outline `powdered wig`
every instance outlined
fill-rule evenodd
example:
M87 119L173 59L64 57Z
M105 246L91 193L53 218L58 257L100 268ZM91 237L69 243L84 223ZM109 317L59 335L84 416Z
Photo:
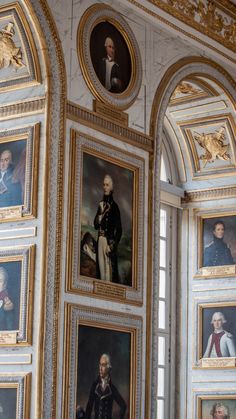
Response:
M114 188L113 184L113 180L112 177L108 174L107 173L104 177L104 181L106 179L108 179L111 185L111 189L113 192L113 186Z
M219 402L214 404L212 409L210 413L212 416L213 418L216 411L216 409L220 408L224 409L224 415L223 419L230 419L230 411L228 407L229 406L227 406L222 403Z
M108 37L106 37L104 46L107 47L111 42L113 45L114 47L114 40L113 42L112 38Z
M220 317L221 319L222 317L222 322L225 323L228 321L226 320L224 314L221 312L215 312L212 317L211 324L213 324L214 318L216 316Z
M112 368L110 355L105 353L101 355L100 359L103 358L105 358L107 362L107 366L110 370Z

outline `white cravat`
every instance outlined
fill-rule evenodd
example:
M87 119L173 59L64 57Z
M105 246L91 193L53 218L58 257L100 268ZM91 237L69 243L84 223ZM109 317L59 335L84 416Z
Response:
M0 183L2 180L3 182L3 178L6 172L7 171L1 171Z
M112 60L108 58L107 58L105 62L106 64L106 68L105 85L106 89L110 90L111 88L111 74L112 68L114 64L114 60Z

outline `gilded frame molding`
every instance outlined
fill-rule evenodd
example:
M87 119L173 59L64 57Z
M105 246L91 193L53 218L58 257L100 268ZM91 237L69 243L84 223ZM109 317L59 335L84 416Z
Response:
M33 303L34 273L35 255L35 245L28 246L5 248L0 249L0 265L4 264L6 268L7 263L16 262L21 262L21 271L19 293L19 329L14 331L5 331L0 333L0 346L12 346L10 347L29 346L32 342L32 325Z
M77 386L76 379L78 360L78 337L80 325L112 331L124 332L130 334L131 340L130 367L130 415L129 419L140 419L141 392L142 374L141 368L142 350L142 318L134 315L128 317L126 314L100 309L101 310L67 303L65 307L64 358L63 387L63 419L70 417L75 419L76 397Z
M42 82L40 66L38 55L32 32L30 26L23 10L19 3L11 3L11 4L0 7L0 19L5 16L11 18L17 26L19 31L19 35L21 39L21 45L24 51L27 62L28 75L26 74L19 76L13 77L9 79L0 81L0 91L7 91L19 89L24 87L33 86L41 83Z
M38 175L39 147L40 127L40 123L37 124L12 130L0 131L0 144L5 144L17 141L26 140L26 146L25 169L24 194L24 200L23 205L9 206L0 208L0 222L18 221L24 218L35 218L37 214L37 193Z
M203 358L203 313L204 309L212 309L216 308L216 312L220 308L236 308L236 302L233 300L220 298L222 299L219 303L218 300L204 301L196 298L194 302L194 316L197 321L195 324L195 340L196 344L193 357L194 361L193 368L196 369L205 369L209 370L218 369L235 369L236 365L236 357L217 357Z
M207 267L203 267L203 223L205 219L209 219L214 218L220 220L224 217L236 216L236 212L228 210L224 211L214 212L199 212L197 216L197 238L198 242L197 263L197 271L193 278L203 278L207 279L214 278L220 278L235 277L236 273L236 265L228 265Z
M220 393L216 389L216 391L215 395L212 391L211 395L209 394L203 394L199 391L200 394L195 394L195 407L197 411L197 414L196 418L199 419L204 419L202 415L202 403L205 401L212 401L212 404L219 402L222 403L222 401L226 401L226 405L227 404L227 400L235 400L235 405L236 403L236 392L233 392L232 389L229 389L227 394L225 391Z
M129 26L119 13L106 4L95 4L86 10L82 17L78 28L77 39L77 46L78 56L84 78L93 95L99 100L118 109L127 109L135 100L138 95L141 86L142 78L142 64L138 44ZM131 61L131 77L127 88L121 93L110 93L101 83L96 74L92 63L90 51L90 39L93 28L101 22L107 22L116 28L123 38L128 48Z
M212 401L212 404L219 402L226 401L226 405L228 400L236 400L236 391L235 387L226 387L222 390L222 386L218 387L214 387L207 389L202 386L201 388L194 387L192 393L192 407L193 405L192 414L192 419L203 419L201 414L202 402L207 401ZM222 380L218 380L214 381L214 383L222 383ZM203 381L206 382L208 381Z
M67 249L67 291L74 293L79 293L99 298L112 299L121 302L141 305L143 300L143 269L142 254L144 242L144 161L141 157L135 156L116 147L106 144L77 131L71 130L70 166L69 181L69 207ZM83 154L84 152L95 157L102 158L103 160L128 169L133 172L133 194L132 211L133 215L132 234L132 286L113 283L87 277L80 275L79 270L80 263L79 261L81 233L81 213L82 209L81 202L82 186Z
M31 373L25 374L16 374L6 373L0 375L0 390L5 388L6 389L11 388L11 389L15 388L17 393L16 398L16 415L14 419L30 419L30 395L31 377Z

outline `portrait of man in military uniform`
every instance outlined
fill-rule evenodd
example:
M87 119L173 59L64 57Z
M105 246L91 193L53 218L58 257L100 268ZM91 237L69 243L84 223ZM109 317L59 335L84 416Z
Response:
M132 270L134 234L133 224L134 186L134 172L116 163L84 152L83 157L82 200L81 217L80 268L80 275L108 282L125 285L132 286Z
M204 248L203 255L203 267L234 265L236 262L236 216L226 216L219 218L208 218L204 219L203 226L203 244Z
M131 79L131 62L129 50L125 41L122 35L114 25L107 21L96 24L92 32L90 39L90 51L92 63L97 76L102 85L111 93L121 93L125 91Z
M78 418L95 419L132 419L132 413L130 410L131 390L132 386L130 373L131 369L131 337L130 333L126 332L84 325L80 325L78 337L78 367L76 413Z
M24 205L25 183L26 157L26 140L19 140L15 141L11 141L0 144L0 208L15 206L19 206Z
M236 357L236 327L235 320L236 310L236 306L229 304L231 305L220 305L208 307L203 307L202 312L202 318L200 318L200 322L202 322L202 358L215 358Z

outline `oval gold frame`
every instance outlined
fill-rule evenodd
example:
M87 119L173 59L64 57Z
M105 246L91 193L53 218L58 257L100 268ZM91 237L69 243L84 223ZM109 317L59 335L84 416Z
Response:
M138 44L130 28L123 18L114 10L109 6L102 4L95 4L86 10L80 21L77 33L77 51L82 73L88 87L97 99L106 104L111 105L115 108L122 109L127 109L135 100L140 90L142 79L142 71L141 56L139 51ZM127 88L121 93L111 93L102 85L97 76L92 63L90 52L90 37L94 28L101 22L107 22L114 26L119 32L126 43L130 55L131 65L131 77Z

